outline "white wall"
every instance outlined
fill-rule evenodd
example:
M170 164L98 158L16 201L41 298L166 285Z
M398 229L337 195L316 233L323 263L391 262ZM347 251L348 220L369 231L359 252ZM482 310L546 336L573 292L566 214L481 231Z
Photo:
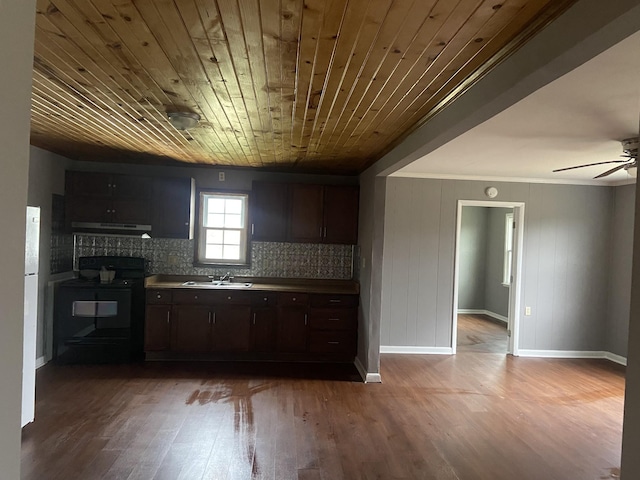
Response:
M35 6L35 0L0 1L0 65L4 66L0 80L0 103L4 109L0 119L0 217L3 227L1 236L0 263L2 270L0 278L0 385L0 477L4 480L17 480L20 475L20 426L23 322L24 314L24 252L29 154L29 125Z
M38 314L38 327L36 357L50 356L52 352L45 352L45 335L51 336L52 326L45 323L45 302L47 285L51 278L50 271L50 249L52 210L52 194L64 195L65 170L71 162L69 159L32 146L30 150L28 194L28 205L41 207L40 236Z
M532 307L532 316L522 317L520 329L520 348L540 350L604 350L604 319L606 315L610 232L610 219L613 208L613 192L611 187L598 187L492 182L500 191L497 201L525 202L525 216L522 282L523 287L522 306ZM425 179L393 178L388 178L385 218L382 300L381 345L393 347L451 347L455 233L458 200L486 200L484 190L489 184L485 182Z

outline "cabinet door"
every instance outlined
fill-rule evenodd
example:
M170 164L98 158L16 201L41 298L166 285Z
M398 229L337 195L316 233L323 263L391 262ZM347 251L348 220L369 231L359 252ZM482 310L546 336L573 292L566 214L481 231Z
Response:
M214 311L213 330L213 350L219 352L244 352L249 351L250 343L250 328L251 308L248 306L217 306Z
M152 218L152 236L158 238L175 238L188 239L192 237L191 219L192 201L192 178L155 178L153 187Z
M171 305L147 305L145 315L144 351L165 351L170 349L171 313Z
M111 221L111 200L107 197L90 197L72 196L67 199L66 212L68 223L70 227L72 222L91 222L102 223Z
M181 352L190 352L194 353L211 351L212 312L208 306L204 306L180 305L173 308L174 323L173 321L172 349Z
M291 186L291 201L289 221L289 240L299 242L319 243L322 239L323 227L323 187L320 185L311 185L295 184Z
M75 196L110 197L112 190L112 184L111 175L106 173L80 172L68 171L66 174L66 193Z
M323 238L323 243L344 244L357 244L358 222L359 188L354 186L324 186L324 208L323 219L324 223Z
M132 175L113 175L111 183L112 191L112 195L117 198L127 199L131 199L135 198L140 199L149 199L151 196L151 178L149 177Z
M139 224L150 225L151 221L149 199L119 199L113 198L111 206L111 221L116 223Z
M287 184L253 182L250 197L250 210L252 226L252 239L258 241L286 241L288 209L288 194L289 190Z
M306 307L280 307L278 312L277 339L277 351L284 353L294 353L305 352L307 349L307 344L308 320Z
M266 307L262 308L253 308L251 331L252 344L251 349L256 352L271 352L275 350L276 342L276 329L277 309L273 307Z

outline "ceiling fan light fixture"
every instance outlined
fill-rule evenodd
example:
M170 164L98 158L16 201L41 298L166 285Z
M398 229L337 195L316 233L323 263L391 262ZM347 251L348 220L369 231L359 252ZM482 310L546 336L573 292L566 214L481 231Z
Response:
M170 123L177 129L182 131L192 129L197 125L201 118L199 114L191 112L183 112L178 111L174 112L169 112L167 113Z
M631 166L630 165L627 169L626 167L626 171L629 176L633 178L637 178L637 166L635 165Z

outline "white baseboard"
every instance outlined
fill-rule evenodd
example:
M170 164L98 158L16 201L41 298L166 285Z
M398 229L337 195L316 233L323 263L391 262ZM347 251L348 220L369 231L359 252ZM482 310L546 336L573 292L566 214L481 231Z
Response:
M355 366L364 382L365 383L382 383L381 377L379 373L368 373L362 364L359 358L356 356L354 363Z
M412 354L429 354L450 355L454 353L451 347L434 347L412 346L380 346L380 353Z
M610 352L604 352L605 354L605 358L615 363L625 366L627 366L627 358Z
M525 357L552 358L581 359L593 358L598 359L606 359L619 364L626 366L627 360L626 358L609 352L601 351L575 351L553 350L543 350L523 349L519 349L518 356Z
M487 310L465 309L458 309L458 314L473 314L486 315L507 324L508 322L508 318L499 314Z
M44 355L40 357L36 358L36 369L37 369L43 366L47 363L47 360Z

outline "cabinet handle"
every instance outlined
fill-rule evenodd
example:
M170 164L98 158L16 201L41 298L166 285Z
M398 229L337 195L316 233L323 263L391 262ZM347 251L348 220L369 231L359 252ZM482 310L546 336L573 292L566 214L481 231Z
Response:
M108 184L108 188L111 188L112 185L109 183Z
M116 210L114 209L113 208L112 213L116 213Z
M305 326L307 326L308 320L308 316L305 312L304 320L305 322Z
M256 323L256 313L254 313L253 316L253 325L257 324Z
M160 299L161 299L161 294L157 294L157 298Z
M327 234L327 228L325 227L324 226L323 237L326 238Z
M338 299L330 299L329 302L332 303L339 303L342 301Z
M326 343L328 343L329 344L334 345L338 345L341 343L337 341L330 341Z
M228 300L232 300L232 296L228 296L227 298Z
M296 301L296 297L293 297L292 300L294 303Z
M171 323L170 322L170 311L167 311L167 324Z
M213 312L213 323L215 326L216 322L216 312Z
M116 188L116 184L112 184L112 187L115 188Z
M252 222L251 229L251 235L254 235L254 225Z
M330 318L327 320L332 321L340 321L340 319L338 318Z
M208 321L211 325L212 321L212 313L210 310L208 313Z
M111 213L111 210L109 209L107 209L107 213Z
M264 296L263 301L267 302L269 300L267 299L269 298L265 297Z

